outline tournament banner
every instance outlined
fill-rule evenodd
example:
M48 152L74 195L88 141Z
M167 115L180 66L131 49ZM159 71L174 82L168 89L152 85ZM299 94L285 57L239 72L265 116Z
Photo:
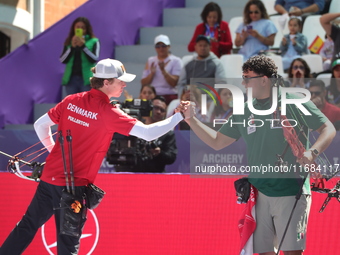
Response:
M107 193L101 204L95 209L88 212L88 218L81 239L79 255L99 255L104 254L127 255L186 255L190 254L201 255L239 254L240 240L238 225L241 214L246 204L238 205L233 183L237 178L194 178L188 174L128 174L117 173L113 174L98 174L95 184L104 189ZM327 195L313 192L313 200L309 220L307 240L307 248L304 255L338 254L339 248L338 231L340 227L340 221L336 219L339 208L339 204L335 197L331 199L323 213L318 212ZM1 181L0 216L0 246L24 214L36 190L37 183L21 179L10 173L2 172L0 176ZM49 255L56 254L56 242L54 220L53 216L36 234L35 238L23 254L28 255Z

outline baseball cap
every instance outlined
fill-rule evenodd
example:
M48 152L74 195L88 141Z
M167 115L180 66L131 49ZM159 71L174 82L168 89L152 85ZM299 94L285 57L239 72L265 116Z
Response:
M166 35L161 34L157 36L156 35L154 42L155 45L160 42L164 43L166 45L170 45L170 40L168 36Z
M134 80L136 76L136 75L128 73L127 74L124 66L120 61L112 59L105 59L100 61L99 61L95 67L96 72L93 75L93 77L107 79L111 78L115 78L125 82L130 82Z
M333 69L335 66L340 65L340 58L336 59L334 62L333 60L332 67Z
M198 35L196 39L196 43L202 40L206 41L209 45L210 44L210 40L207 36L203 35Z

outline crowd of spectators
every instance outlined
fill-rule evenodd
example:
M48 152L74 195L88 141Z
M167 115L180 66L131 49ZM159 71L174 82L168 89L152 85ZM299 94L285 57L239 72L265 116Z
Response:
M200 104L201 96L201 89L192 86L194 79L211 79L212 83L221 82L227 82L226 69L230 63L222 63L220 59L225 54L241 54L244 61L255 55L263 54L268 55L277 54L281 55L283 68L286 74L285 81L285 86L307 88L311 90L312 100L321 111L337 122L339 118L334 118L340 106L340 29L336 20L340 17L340 13L327 13L321 16L320 23L325 31L325 41L319 53L322 57L324 72L332 74L329 84L314 79L318 74L311 72L311 66L304 60L303 55L312 54L308 47L310 43L302 32L304 18L310 15L321 13L324 7L324 1L320 0L276 0L274 8L280 16L280 21L288 25L289 33L283 36L279 48L273 51L275 37L279 30L268 14L264 3L259 0L249 0L246 4L243 11L243 21L234 31L230 31L228 22L222 20L223 16L221 8L217 3L211 2L205 5L201 14L202 23L197 25L188 46L188 51L193 53L191 58L184 62L180 57L172 54L170 50L171 46L170 39L167 35L161 34L155 37L154 44L156 54L147 58L144 70L141 70L142 75L139 99L146 100L152 100L157 96L164 98L164 109L168 109L168 115L172 114L173 110L179 103L180 99L192 100ZM73 22L68 36L65 42L60 61L66 65L63 81L63 97L69 94L88 90L85 68L95 64L100 50L99 39L94 36L89 20L80 17ZM221 89L217 91L223 105L209 104L208 114L202 114L198 108L197 116L204 122L209 122L211 118L227 118L233 113L231 92L227 89ZM132 96L125 90L124 94L127 100L131 100ZM151 121L153 116L143 119L146 123ZM236 32L236 38L232 41L231 32Z

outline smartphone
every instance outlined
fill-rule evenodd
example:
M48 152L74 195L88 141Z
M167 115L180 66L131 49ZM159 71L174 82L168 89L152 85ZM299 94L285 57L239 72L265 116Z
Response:
M247 30L252 30L253 28L253 26L251 25L247 25Z
M83 29L79 28L76 28L75 31L75 35L81 38L83 37Z

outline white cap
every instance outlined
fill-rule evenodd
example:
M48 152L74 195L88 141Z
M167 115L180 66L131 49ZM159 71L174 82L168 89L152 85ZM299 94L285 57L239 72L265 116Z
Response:
M155 45L160 42L164 43L166 45L170 45L170 40L168 36L166 35L161 34L157 36L156 35L154 42Z
M127 74L124 66L120 61L112 59L106 59L99 61L95 67L95 72L92 77L108 79L111 78L115 78L125 82L130 82L134 80L136 76L136 75L128 73Z

